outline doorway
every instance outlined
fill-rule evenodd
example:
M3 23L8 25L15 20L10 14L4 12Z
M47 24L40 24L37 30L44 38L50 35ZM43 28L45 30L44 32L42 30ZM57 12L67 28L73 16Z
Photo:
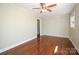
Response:
M37 19L37 38L40 38L40 19Z

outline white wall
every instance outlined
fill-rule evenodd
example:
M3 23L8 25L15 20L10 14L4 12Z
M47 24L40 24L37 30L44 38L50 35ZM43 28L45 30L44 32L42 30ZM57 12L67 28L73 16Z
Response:
M23 8L23 7L20 6L16 4L0 4L0 50L11 46L14 45L15 45L23 41L29 41L31 38L36 37L37 33L36 35L37 31L37 19L41 19L39 18L35 15L35 14L28 10ZM69 28L68 30L69 26L68 28L69 22L69 16L67 15L62 15L58 16L52 16L44 18L41 20L41 34L54 36L69 37L69 32L68 34Z
M9 46L15 45L23 41L30 39L34 37L36 37L37 33L36 35L37 31L37 21L38 17L30 11L26 9L25 9L22 7L15 4L0 4L0 27L1 25L0 30L0 35L1 33L0 38L0 50L4 48L11 47Z
M43 25L42 29L43 27L42 31L43 29L43 34L46 35L56 36L65 37L69 37L69 32L68 34L69 30L69 15L57 15L59 16L55 15L57 16L50 16L43 18L42 23L43 21Z
M78 3L72 12L71 12L70 16L72 16L74 11L75 11L75 28L70 28L70 38L72 41L74 45L78 52L79 52L79 5Z

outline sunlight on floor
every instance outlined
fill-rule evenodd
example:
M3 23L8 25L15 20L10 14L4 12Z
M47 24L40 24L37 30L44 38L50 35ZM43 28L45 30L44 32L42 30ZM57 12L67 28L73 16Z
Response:
M56 46L54 52L55 53L57 53L58 49L58 46Z

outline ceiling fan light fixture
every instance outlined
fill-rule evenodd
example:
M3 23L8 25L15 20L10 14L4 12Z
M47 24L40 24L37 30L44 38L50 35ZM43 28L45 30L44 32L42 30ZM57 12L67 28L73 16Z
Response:
M53 10L49 9L53 7L57 5L55 4L46 5L46 3L40 3L40 8L32 8L35 9L40 9L40 13L45 12L53 12L51 11Z
M42 12L47 12L47 9L42 9Z

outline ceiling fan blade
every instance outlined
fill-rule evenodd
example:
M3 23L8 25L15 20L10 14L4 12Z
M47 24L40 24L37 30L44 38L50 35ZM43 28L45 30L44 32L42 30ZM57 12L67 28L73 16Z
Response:
M40 3L41 8L43 9L45 7L42 7L46 4L44 3Z
M48 8L56 6L56 4L52 4L47 6Z
M34 9L41 9L39 8L31 8Z
M52 12L52 10L48 9L47 10L47 11Z

